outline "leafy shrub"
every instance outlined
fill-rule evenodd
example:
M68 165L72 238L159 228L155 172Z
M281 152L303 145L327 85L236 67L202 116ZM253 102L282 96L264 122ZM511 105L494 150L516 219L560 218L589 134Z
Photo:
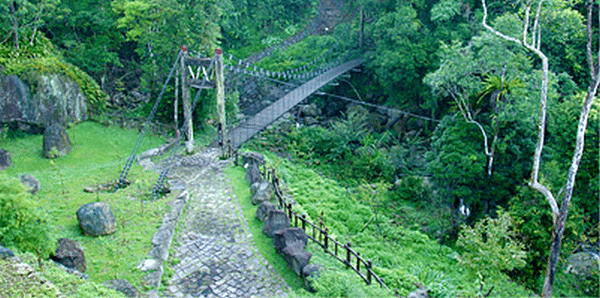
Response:
M460 263L468 267L479 274L484 278L495 278L499 277L502 271L521 267L525 266L525 261L526 253L524 249L524 245L516 240L516 231L513 226L513 221L509 213L499 209L497 218L493 218L487 217L477 222L474 227L464 226L457 241L457 246L462 249Z
M46 221L45 216L37 209L37 205L29 196L24 187L18 179L8 177L4 174L0 174L0 241L3 245L16 247L22 251L27 251L37 253L38 249L40 254L45 257L54 251L55 247L55 242L50 233L50 228Z

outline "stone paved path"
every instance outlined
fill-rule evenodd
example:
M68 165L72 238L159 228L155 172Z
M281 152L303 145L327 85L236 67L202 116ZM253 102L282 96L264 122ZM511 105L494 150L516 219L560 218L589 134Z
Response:
M181 260L177 265L171 267L174 271L168 286L161 293L161 297L286 297L289 288L285 282L273 269L258 251L250 233L239 203L233 192L229 179L224 175L223 170L229 161L219 161L217 149L210 149L199 154L179 158L170 171L169 178L172 183L184 183L190 194L188 205L180 219L178 230L173 240L171 259L175 258Z

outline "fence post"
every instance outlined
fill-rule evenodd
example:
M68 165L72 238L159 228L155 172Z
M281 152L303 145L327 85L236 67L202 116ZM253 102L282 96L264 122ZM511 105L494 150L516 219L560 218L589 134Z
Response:
M349 240L345 246L347 253L347 255L346 262L349 267L351 267L350 259L350 255L351 243Z
M306 223L306 214L302 214L301 219L302 217L302 228L306 233L306 227L305 229Z
M291 222L292 216L292 207L291 203L288 203L287 206L288 212L288 216Z
M357 271L360 271L360 252L356 252L357 254L357 263L356 267Z
M328 248L328 228L326 227L325 226L324 235L325 233L324 237L325 235L324 240L324 244L326 251Z
M372 284L371 283L372 275L372 260L369 259L367 263L367 275L368 285Z

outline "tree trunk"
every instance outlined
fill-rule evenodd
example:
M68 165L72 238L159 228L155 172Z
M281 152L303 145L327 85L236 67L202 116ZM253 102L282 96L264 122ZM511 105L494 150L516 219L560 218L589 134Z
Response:
M585 144L585 133L592 104L600 84L600 69L597 73L595 68L600 67L600 61L595 65L593 57L592 46L592 29L593 1L588 1L587 29L586 27L588 42L586 47L587 53L587 59L592 82L588 88L588 91L580 116L576 138L576 144L570 168L568 174L565 186L565 190L562 198L559 218L554 227L548 264L542 294L545 297L552 297L553 285L559 259L562 239L564 233L569 206L571 201L577 173L580 162L582 157ZM598 58L600 60L600 52Z
M585 132L593 99L597 91L600 81L597 76L595 80L590 86L584 105L582 109L578 126L576 141L576 147L573 156L572 162L568 174L564 192L561 203L560 214L558 221L555 225L553 233L550 251L550 255L543 289L543 297L552 297L553 285L559 258L562 238L564 233L568 210L571 200L578 168L581 160L585 143Z

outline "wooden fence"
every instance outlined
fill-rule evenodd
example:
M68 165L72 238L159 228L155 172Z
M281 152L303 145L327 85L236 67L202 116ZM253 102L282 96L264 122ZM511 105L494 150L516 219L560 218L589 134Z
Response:
M270 181L274 189L274 193L277 198L279 209L286 211L291 223L296 227L302 228L310 239L315 243L323 248L325 252L331 255L336 259L355 271L369 286L374 278L380 285L389 290L380 277L372 271L372 260L363 258L360 253L353 249L350 242L343 244L332 237L328 232L328 228L324 226L323 217L322 212L317 225L306 218L306 214L299 214L292 209L292 204L286 201L280 186L279 179L274 169L265 166L261 173L265 181Z

